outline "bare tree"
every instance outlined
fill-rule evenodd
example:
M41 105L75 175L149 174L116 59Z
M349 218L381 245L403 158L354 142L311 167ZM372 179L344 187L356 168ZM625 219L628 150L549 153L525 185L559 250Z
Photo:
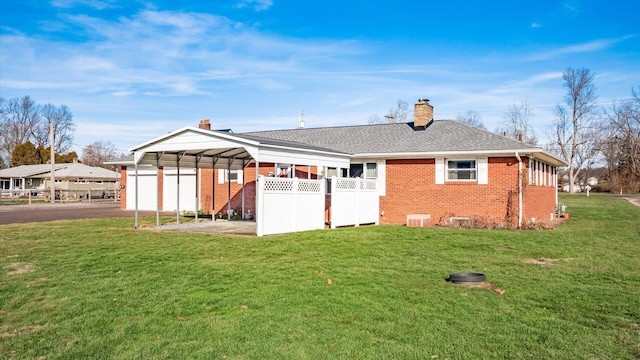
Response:
M485 130L488 130L482 121L482 115L478 112L474 110L468 110L465 114L459 113L456 117L456 121Z
M531 125L532 111L527 99L526 99L518 104L511 104L503 114L503 121L497 132L517 140L525 142L532 145L537 145L537 139Z
M50 146L49 125L53 123L53 128L55 137L54 152L61 153L68 151L72 145L73 137L73 132L75 129L75 125L73 122L73 116L68 107L64 105L57 107L51 104L47 104L40 107L41 121L34 129L32 134L37 146Z
M37 105L28 95L24 97L12 99L3 104L2 116L0 126L0 149L4 158L10 158L13 150L16 146L25 143L29 140L34 129L38 124L40 120L40 116Z
M64 105L59 107L49 104L42 106L37 105L28 95L21 98L16 98L5 101L0 98L0 157L9 161L12 152L15 147L30 141L35 144L36 148L49 147L49 124L53 124L55 137L54 152L60 154L69 150L72 144L74 127L72 112Z
M599 132L596 126L595 119L597 114L595 87L593 83L594 76L589 69L581 68L577 69L569 68L563 72L564 87L568 88L564 100L564 104L557 105L555 112L555 118L552 129L554 133L553 140L557 148L558 155L568 162L569 192L574 194L574 183L584 165L596 155L599 142L598 138Z
M390 109L384 117L384 121L378 114L373 114L369 116L368 123L370 124L393 123L399 123L406 122L409 115L409 110L408 103L402 100L397 100L396 106Z
M609 176L612 186L631 192L637 192L640 188L640 86L638 90L632 89L632 98L620 103L615 103L607 111L608 129L608 136L601 146L602 153L606 160L609 172Z
M115 159L118 155L117 151L117 147L112 143L108 141L97 141L83 148L82 155L82 163L89 166L105 167L104 162Z

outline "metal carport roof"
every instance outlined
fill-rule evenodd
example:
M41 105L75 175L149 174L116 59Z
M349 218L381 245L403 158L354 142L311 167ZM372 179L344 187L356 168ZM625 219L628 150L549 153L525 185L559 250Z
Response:
M269 162L302 165L338 167L349 167L351 155L346 153L311 145L289 141L264 138L257 136L237 134L191 127L186 127L137 146L129 150L134 154L134 164L141 165L168 166L176 166L188 168L219 168L235 170L242 169L252 162Z

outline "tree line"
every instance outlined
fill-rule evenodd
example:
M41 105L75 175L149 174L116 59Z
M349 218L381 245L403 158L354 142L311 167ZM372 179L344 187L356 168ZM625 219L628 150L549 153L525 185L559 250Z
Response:
M594 82L594 74L587 68L570 68L563 71L562 84L566 91L564 96L554 109L554 116L551 126L543 129L546 142L544 149L566 161L569 165L563 173L568 177L569 192L574 193L577 189L574 185L585 185L593 169L598 167L606 169L606 183L600 187L609 191L640 192L640 86L631 89L631 97L614 103L608 107L598 105L597 87ZM533 110L527 99L511 105L503 112L501 123L493 132L536 146L539 141L533 127ZM411 116L406 101L398 100L396 106L391 108L383 118L375 113L368 118L369 124L404 122ZM469 110L465 113L459 113L454 120L485 130L481 114L473 110Z
M69 151L73 145L74 132L76 128L71 110L65 105L56 106L51 104L39 105L28 96L6 100L0 97L0 168L49 163L51 152L50 127L53 126L54 140L53 148L56 163L68 163L78 160L89 166L104 166L104 162L117 157L117 150L114 144L107 141L97 141L83 148L81 160L75 151Z

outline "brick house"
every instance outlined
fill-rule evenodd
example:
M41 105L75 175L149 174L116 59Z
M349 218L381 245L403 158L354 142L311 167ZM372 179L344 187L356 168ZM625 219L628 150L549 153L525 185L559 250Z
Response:
M445 222L453 218L473 218L489 223L504 223L515 227L531 221L544 222L552 219L557 203L557 168L567 165L564 161L536 147L451 120L433 120L433 108L426 99L415 103L414 122L388 124L263 131L238 134L211 131L208 120L202 121L198 129L188 128L136 147L133 151L152 151L147 164L154 164L152 159L167 155L163 142L186 133L217 136L235 142L236 149L263 146L262 150L251 150L228 157L226 169L211 160L212 168L203 168L194 161L185 163L182 172L190 192L196 192L197 208L207 213L255 213L256 178L260 175L267 176L308 178L359 177L378 181L380 223L405 224L409 214L429 214L433 223ZM176 210L166 206L166 172L181 172L180 167L167 167L181 157L180 152L175 152L174 160L158 164L150 173L156 173L155 196L157 209ZM126 182L131 180L132 162L122 162L122 208L132 208L126 199ZM206 153L203 145L182 152L182 156ZM211 155L233 152L228 144ZM270 151L275 155L258 161L258 156ZM190 204L188 208L195 208L196 204Z

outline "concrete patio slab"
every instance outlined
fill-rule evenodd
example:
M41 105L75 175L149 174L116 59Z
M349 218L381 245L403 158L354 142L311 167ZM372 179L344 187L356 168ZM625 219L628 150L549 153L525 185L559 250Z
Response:
M197 233L224 234L247 235L256 236L256 221L231 221L219 220L215 221L207 220L201 220L197 223L192 222L179 224L168 224L157 227L148 227L144 229L150 230L171 231Z

